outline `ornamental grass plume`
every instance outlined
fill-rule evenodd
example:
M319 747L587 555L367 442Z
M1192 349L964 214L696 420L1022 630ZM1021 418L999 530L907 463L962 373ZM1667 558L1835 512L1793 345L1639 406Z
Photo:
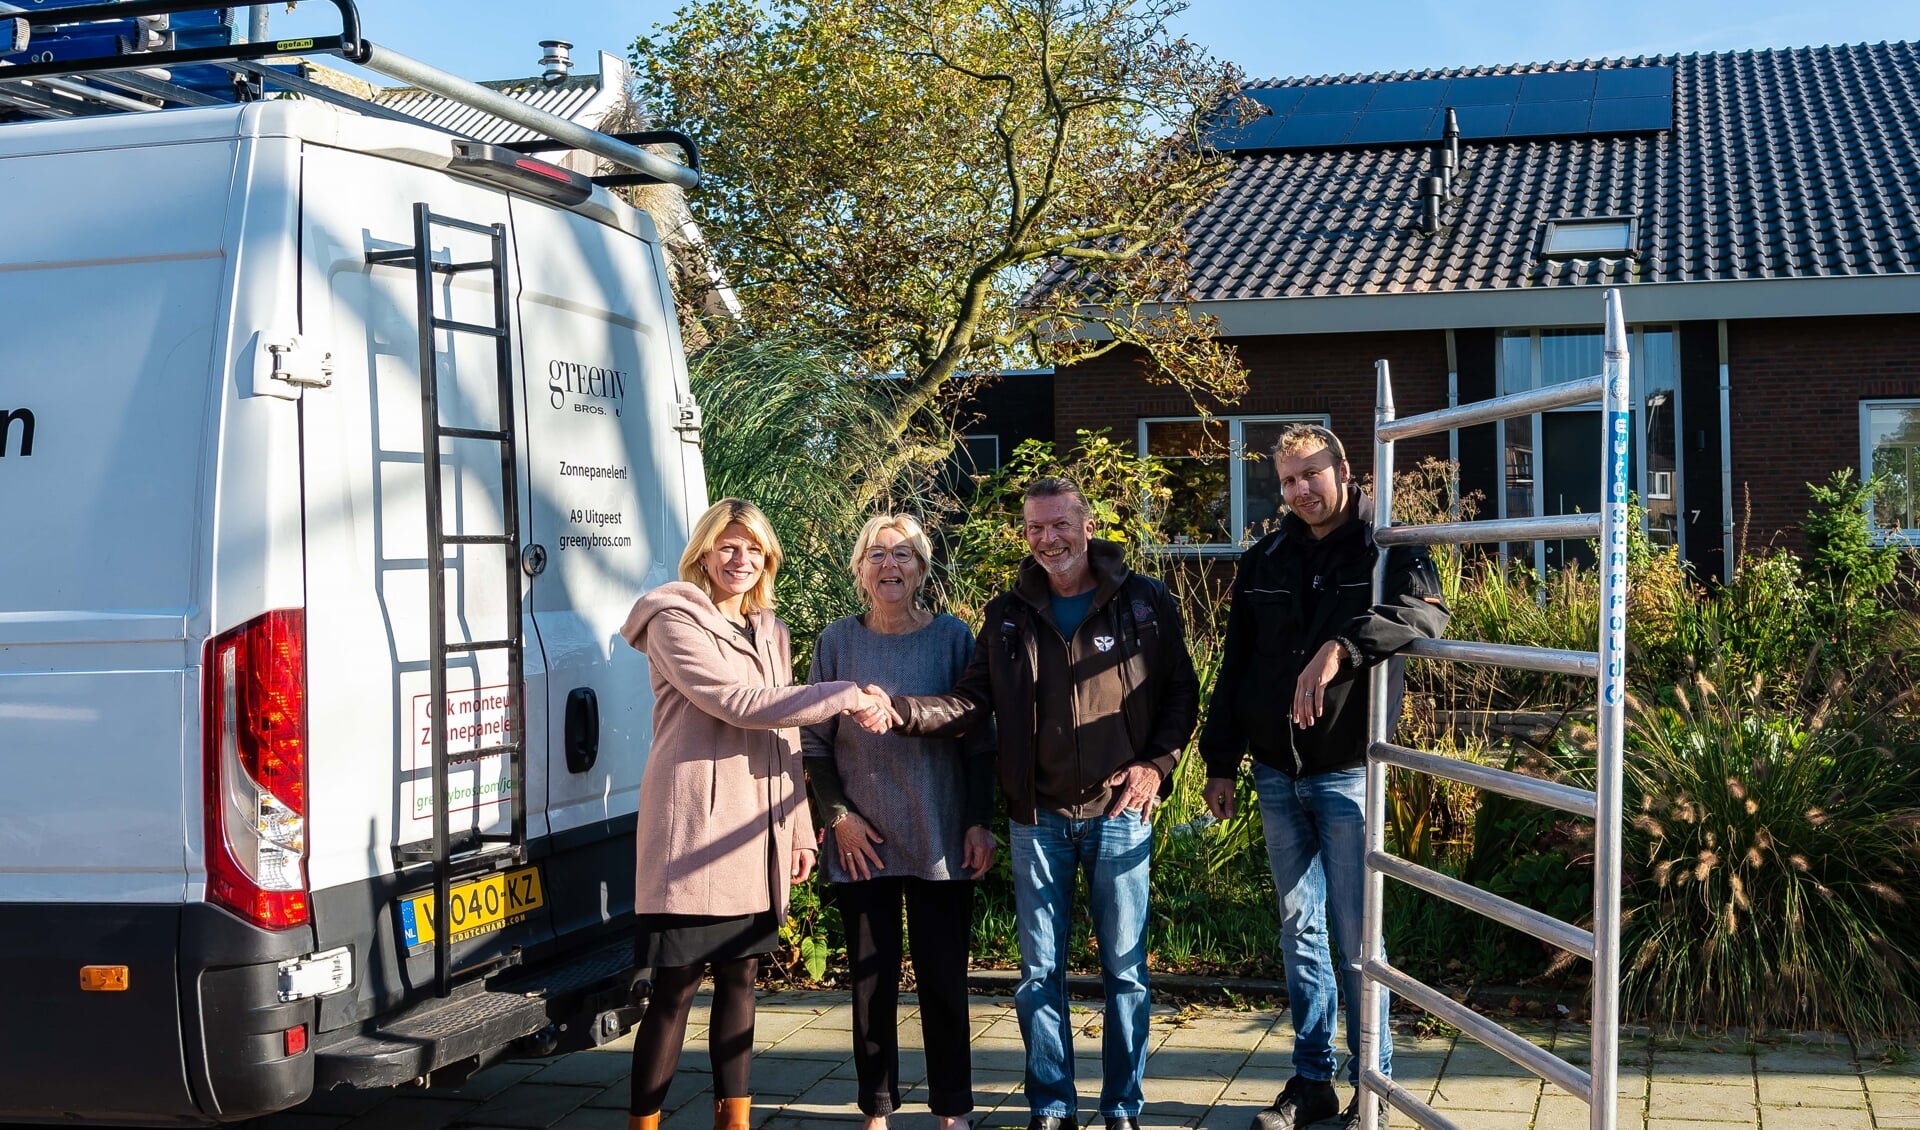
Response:
M1907 905L1920 894L1920 770L1875 737L1878 713L1839 711L1821 728L1742 689L1728 693L1701 677L1664 703L1632 703L1629 729L1623 994L1629 1013L1672 1023L1754 1029L1842 1028L1855 1038L1909 1034L1920 1027L1920 932Z

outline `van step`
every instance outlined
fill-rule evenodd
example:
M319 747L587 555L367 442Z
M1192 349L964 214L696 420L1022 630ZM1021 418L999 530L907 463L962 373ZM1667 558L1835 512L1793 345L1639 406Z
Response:
M485 1061L517 1040L541 1031L552 1023L576 1019L592 994L611 992L622 1000L632 973L632 941L625 938L530 970L524 967L496 976L483 990L446 999L432 999L381 1020L367 1030L323 1035L315 1053L315 1091L344 1086L363 1088L390 1086L421 1078L441 1068L476 1056Z

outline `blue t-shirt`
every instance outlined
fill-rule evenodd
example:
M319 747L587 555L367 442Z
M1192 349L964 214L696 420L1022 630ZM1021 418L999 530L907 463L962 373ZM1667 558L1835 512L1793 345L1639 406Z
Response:
M1051 595L1050 608L1054 619L1063 637L1070 641L1089 612L1096 589L1091 589L1077 596L1067 597Z

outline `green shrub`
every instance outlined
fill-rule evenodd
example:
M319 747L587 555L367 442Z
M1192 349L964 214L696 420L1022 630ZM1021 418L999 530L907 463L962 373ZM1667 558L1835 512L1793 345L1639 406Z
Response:
M1798 692L1816 636L1810 605L1813 597L1798 556L1782 549L1740 560L1731 580L1687 607L1677 623L1676 639L1689 667L1705 674L1718 686L1746 688L1747 694L1773 702L1791 702ZM1635 683L1658 694L1663 686L1635 672ZM1667 685L1685 681L1678 673L1668 673Z
M1815 504L1806 521L1805 533L1809 549L1807 571L1813 590L1812 609L1824 640L1836 651L1831 661L1844 665L1858 663L1893 615L1884 598L1884 590L1894 581L1899 565L1899 549L1874 543L1867 514L1879 482L1856 480L1850 468L1834 472L1825 485L1807 484Z

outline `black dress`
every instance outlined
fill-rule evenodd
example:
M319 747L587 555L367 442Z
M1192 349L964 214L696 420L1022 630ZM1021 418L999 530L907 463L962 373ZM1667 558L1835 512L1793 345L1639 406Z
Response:
M648 970L731 960L770 953L779 947L778 924L771 907L761 911L742 915L709 915L650 913L636 915L635 966ZM734 626L752 645L755 635L750 624ZM769 837L769 856L774 849L773 837Z

